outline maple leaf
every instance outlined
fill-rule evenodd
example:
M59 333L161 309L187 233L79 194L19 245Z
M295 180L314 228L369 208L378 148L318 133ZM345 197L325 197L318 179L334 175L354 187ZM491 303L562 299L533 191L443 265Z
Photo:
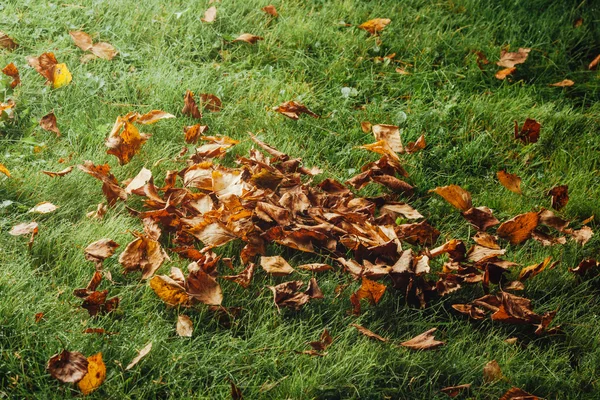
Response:
M48 52L36 57L28 57L28 64L31 66L47 80L47 84L52 84L53 89L56 89L69 84L72 80L72 76L65 63L59 63L52 52Z
M90 161L85 161L83 165L78 165L78 168L99 180L103 183L102 190L108 201L108 205L113 206L116 202L118 198L124 201L127 199L127 194L123 188L119 186L118 181L110 171L110 168L108 164L100 165L95 165Z
M361 309L360 302L363 298L367 300L373 305L377 305L386 290L386 286L384 285L369 279L363 276L362 279L361 286L356 292L351 295L350 300L353 306L353 315L360 315Z
M280 256L266 257L262 256L260 260L260 264L263 269L268 273L274 276L283 276L288 275L295 271L287 262L287 261Z
M500 80L504 80L505 79L510 75L514 74L516 71L516 67L512 67L510 68L506 68L499 71L495 74L495 77Z
M143 144L147 141L150 136L139 132L137 128L133 125L131 115L128 115L124 117L118 117L105 143L108 148L107 153L117 157L120 165L124 165L130 162L131 158L139 152Z
M84 250L84 255L86 260L94 262L97 268L102 266L103 261L107 258L111 257L119 246L120 245L110 239L105 238L94 242L88 245Z
M86 51L90 51L93 55L87 55L82 58L82 62L88 61L93 58L97 57L102 58L108 60L112 60L118 53L113 46L105 42L101 42L94 44L91 37L87 33L80 31L71 31L70 34L71 37L75 43L81 50Z
M404 152L404 148L401 141L399 126L379 124L372 126L372 131L374 136L377 141L385 141L390 148L395 152L400 153Z
M127 245L125 249L119 257L119 263L125 268L125 272L130 272L138 269L142 270L142 279L147 279L153 276L157 269L161 266L164 261L169 259L167 254L158 241L161 232L157 225L148 217L143 220L144 226L144 234L135 232L133 233L136 239Z
M6 75L12 78L13 78L13 80L10 85L10 87L14 89L17 86L21 83L20 78L19 72L16 66L11 62L2 69L2 72ZM1 48L1 43L0 45ZM0 41L1 42L1 38Z
M492 210L484 206L479 207L474 207L469 209L461 214L462 216L480 231L486 231L487 229L500 223L500 221L493 216Z

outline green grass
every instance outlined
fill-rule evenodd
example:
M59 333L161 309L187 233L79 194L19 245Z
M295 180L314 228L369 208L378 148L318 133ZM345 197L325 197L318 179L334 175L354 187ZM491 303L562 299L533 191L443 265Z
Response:
M479 296L482 290L463 291L434 302L424 310L407 307L401 294L388 291L378 307L367 307L359 318L349 316L351 286L337 299L333 288L351 280L347 275L329 271L318 277L326 298L297 312L277 313L266 285L283 280L258 272L248 291L224 281L224 305L244 308L230 327L221 326L206 309L180 310L191 317L196 328L191 340L175 336L176 310L167 308L137 274L124 276L115 256L104 263L115 279L115 285L102 284L122 300L117 313L91 319L71 292L89 281L94 266L84 260L82 249L91 242L107 236L125 246L142 224L120 203L98 222L84 216L103 200L99 182L78 171L54 181L39 171L60 169L87 160L110 164L119 181L135 175L145 165L160 183L166 171L182 166L172 160L184 145L182 127L193 122L180 114L185 90L218 94L225 105L220 113L204 113L211 132L243 140L224 161L229 163L252 146L245 132L253 131L268 143L325 171L322 176L345 180L377 156L355 147L374 140L360 130L360 122L401 124L404 143L426 133L427 149L404 160L417 193L409 202L443 233L437 243L452 238L467 240L475 233L453 208L427 191L441 185L457 184L472 192L475 205L487 205L503 221L519 213L550 206L545 191L558 184L568 184L571 200L561 215L576 222L600 213L600 133L600 75L586 67L600 51L600 4L592 1L377 1L273 0L281 16L271 21L261 10L267 0L223 0L213 25L199 22L209 1L82 2L74 4L6 0L0 4L0 27L21 45L15 52L0 51L0 67L14 61L20 70L23 84L14 91L18 120L0 128L0 161L12 171L12 179L0 177L0 202L11 201L0 213L0 398L70 398L76 390L51 378L44 368L48 358L64 347L90 355L101 350L108 369L107 380L91 398L229 398L231 378L248 398L417 398L443 398L442 387L472 382L472 398L497 398L512 385L548 399L598 398L600 365L600 280L579 281L567 271L585 257L599 257L599 234L583 248L572 242L548 249L533 241L509 247L507 258L527 266L551 254L561 265L526 282L524 296L531 298L538 313L559 308L555 322L563 327L563 334L536 338L528 328L485 321L472 322L452 311L451 304ZM120 167L103 143L117 115L160 108L179 117L144 128L152 137L130 164ZM73 83L52 91L26 62L25 56L51 51L72 70ZM121 53L112 61L97 60L80 65L81 53L67 33L78 28L114 45ZM30 252L24 239L7 235L10 226L33 219L26 211L42 200L61 206L55 213L37 217L41 230ZM511 82L494 79L501 47L532 47L531 54ZM413 352L396 345L434 326L447 345L437 351ZM296 98L326 118L292 121L269 110L272 106ZM542 122L541 141L527 147L512 139L513 119L522 123L528 116ZM356 25L377 16L393 19L381 36L381 44L357 28L340 26L340 21ZM299 355L326 327L336 339L324 358ZM494 173L504 168L523 177L524 196L515 195L498 184ZM493 384L483 384L482 365L495 358L507 379ZM38 119L54 109L63 137L40 130ZM372 58L392 53L409 65L410 76L395 73L396 64L374 63ZM355 321L393 340L389 344L371 341L348 326ZM130 372L123 368L148 341L155 343L151 353ZM246 31L266 38L254 46L223 41ZM273 246L268 253L285 255L293 266L307 258ZM101 327L119 334L108 337L82 334L85 327ZM473 50L482 50L491 62L482 73L477 66ZM568 78L577 82L572 88L554 88L547 85ZM175 256L160 271L187 264ZM356 88L356 96L343 98L342 87ZM219 253L235 256L239 248L231 245ZM361 194L380 194L380 188L368 187ZM514 335L520 339L516 346L503 342ZM37 324L33 316L41 311L46 317ZM579 29L572 26L579 16L585 21ZM307 280L308 274L292 276Z

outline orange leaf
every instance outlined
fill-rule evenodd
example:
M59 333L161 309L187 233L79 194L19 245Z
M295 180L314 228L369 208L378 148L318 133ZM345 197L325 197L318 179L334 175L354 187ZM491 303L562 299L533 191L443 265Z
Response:
M383 30L391 21L390 19L386 18L377 18L365 22L358 26L358 28L366 31L373 35L377 34Z
M55 115L52 111L50 113L41 118L39 125L40 123L41 128L47 131L54 132L57 136L61 136L59 128L57 126L57 120Z
M521 178L515 174L509 173L503 170L497 172L497 177L500 182L504 187L513 192L519 194L523 194L520 187L521 183Z
M88 363L87 368L87 374L78 382L78 386L81 391L84 395L88 395L99 387L104 381L106 377L106 367L103 361L102 357L102 353L98 353L87 358Z
M449 203L456 208L462 211L466 211L472 208L472 201L470 193L457 185L448 185L450 186L438 187L429 191L435 193L439 195L445 199Z
M530 238L532 232L537 226L539 222L539 214L535 212L528 212L530 213L521 214L501 224L496 233L501 237L510 241L514 245L519 244Z

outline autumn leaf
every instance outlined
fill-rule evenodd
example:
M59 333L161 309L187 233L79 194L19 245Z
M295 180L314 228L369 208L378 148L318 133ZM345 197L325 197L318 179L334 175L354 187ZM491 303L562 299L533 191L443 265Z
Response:
M140 269L142 272L142 279L147 279L151 277L164 261L169 259L167 254L158 241L161 232L156 223L149 218L143 219L144 227L144 233L134 233L136 239L127 245L125 249L119 257L119 263L125 268L125 272L130 272Z
M564 80L551 84L548 86L559 87L569 87L574 85L575 83L575 82L569 79L564 79Z
M84 355L78 352L70 352L64 349L61 353L53 355L47 363L47 369L52 377L64 383L76 383L82 380L82 378L88 373L88 361Z
M127 198L127 194L123 188L119 186L118 182L112 173L110 173L110 168L108 164L100 165L95 165L90 161L85 161L83 165L78 165L79 169L101 181L103 183L102 190L108 201L108 205L111 206L115 204L118 199L125 201Z
M194 93L187 89L184 98L184 106L182 110L182 114L190 116L197 119L202 119L202 114L197 105L194 99Z
M139 361L143 358L151 351L152 347L152 342L149 342L144 348L139 351L137 356L131 361L125 369L125 370L129 370L139 363Z
M514 74L515 71L516 73L516 67L511 67L513 68L506 68L499 71L495 74L495 77L500 80L503 80L510 75Z
M103 261L107 258L111 257L119 246L120 245L108 238L104 238L89 244L84 250L85 259L89 261L94 262L97 267L101 267Z
M44 171L46 170L40 171L43 173L51 177L52 178L58 177L62 177L68 174L72 171L74 167L72 166L70 166L58 172L48 171Z
M126 165L140 150L142 145L148 140L149 136L143 133L140 133L127 116L123 117L118 117L105 143L109 150L106 152L117 157L120 165Z
M54 132L57 136L61 136L59 128L57 126L57 120L55 115L52 111L50 113L41 118L39 125L40 123L41 128L47 131Z
M304 105L294 101L290 101L283 103L278 106L273 108L273 110L282 114L294 120L298 120L300 114L304 113L314 118L319 118L319 116L310 110Z
M372 35L375 35L381 32L392 20L385 18L377 18L365 22L358 26L358 28L364 30L368 32Z
M560 210L566 206L569 200L568 189L568 185L560 185L551 189L547 194L547 195L552 197L552 201L551 206L556 210Z
M358 332L370 338L383 342L388 342L388 339L381 336L364 327L360 325L354 323L350 325L357 329Z
M53 88L56 89L69 84L72 80L72 76L65 63L59 63L52 52L48 52L36 57L28 57L28 63L39 73L46 78L48 84L52 84Z
M0 31L0 48L4 48L9 50L13 50L18 47L18 44L11 38L6 34L5 33Z
M523 268L519 274L519 280L522 281L533 277L542 272L548 266L550 262L552 257L548 256L540 263L534 264L530 266Z
M155 275L150 281L150 285L153 291L167 304L171 306L175 306L180 305L184 306L188 305L190 298L184 287L168 276L162 275Z
M415 153L422 150L426 148L426 144L425 135L423 134L414 142L409 142L405 148L406 152L410 154Z
M401 346L409 348L415 350L428 350L436 348L445 344L445 342L439 341L434 338L434 333L438 328L433 328L407 341L400 343Z
M29 235L30 239L28 244L30 248L33 244L34 238L36 234L37 236L38 230L38 224L35 222L28 223L23 223L13 226L9 232L10 235L15 236L20 236Z
M447 395L452 398L456 397L464 391L469 390L471 386L471 384L461 384L463 385L458 385L449 387L445 387L439 390L443 393Z
M295 271L287 262L287 261L280 256L265 257L263 256L260 260L260 264L263 269L268 273L274 276L283 276L288 275Z
M503 395L499 400L542 400L542 399L527 392L521 389L516 387L512 387L506 392Z
M500 223L498 219L493 216L492 210L484 206L480 207L473 207L462 213L461 212L462 216L480 231L485 231L491 227L496 225Z
M521 178L515 174L509 173L503 170L497 172L497 177L500 182L504 187L513 192L518 194L522 194L521 187L520 189L521 183Z
M184 337L192 337L193 331L193 324L191 320L188 316L182 314L178 316L178 318L176 326L176 331L179 336Z
M276 18L278 17L278 13L275 7L276 6L270 5L263 7L262 10L263 11L268 14Z
M496 360L492 360L485 365L483 369L483 379L485 383L489 383L497 381L502 379L503 377L499 364Z
M519 244L530 238L533 231L537 226L539 222L539 214L534 212L528 212L530 213L521 214L501 224L496 233L501 237L510 241L514 245Z
M220 278L227 280L235 282L244 288L248 288L250 286L254 273L256 265L250 261L248 264L240 274L236 275L227 276L223 276Z
M362 279L361 286L356 292L351 295L350 300L353 306L353 315L360 315L361 309L360 302L363 298L367 300L373 305L377 305L386 290L386 286L375 281L369 279L363 276Z
M497 63L497 65L503 67L507 68L511 68L516 65L524 63L528 57L529 53L532 50L528 48L519 48L518 52L508 52L504 50L501 51L500 59Z
M106 216L106 214L108 210L105 204L102 203L98 204L96 210L86 213L87 218L98 219L102 219L105 214Z
M185 142L191 144L196 143L199 139L209 128L205 125L195 124L197 125L188 126L184 127Z
M600 54L592 60L588 67L589 70L592 70L596 68L600 62ZM0 43L1 41L1 34L0 36Z
M259 36L247 33L242 33L232 41L235 42L243 42L251 44L255 44L257 41L264 40L264 38Z
M202 22L213 23L216 19L217 11L216 7L212 6L205 11L204 15L201 19Z
M187 292L190 297L204 304L211 305L221 305L223 298L222 290L217 280L208 274L195 261L188 266L189 274L186 283Z
M106 367L103 361L102 357L102 353L98 353L87 358L88 363L87 368L87 372L85 376L78 382L78 386L81 391L84 395L88 395L101 386L104 381L106 377Z
M21 83L20 78L19 72L16 66L11 62L2 69L2 72L6 75L12 78L13 78L13 80L10 85L10 87L14 89L17 86ZM1 37L0 40L1 42ZM1 48L1 43L0 46Z
M41 202L36 205L31 209L28 212L32 213L45 214L53 212L59 208L55 205L49 202Z
M527 118L520 130L517 121L514 121L514 129L515 139L521 140L524 144L535 143L539 140L541 125L537 121L533 119Z
M199 95L201 107L212 112L217 112L221 111L222 107L222 102L220 98L213 94L203 93Z
M395 152L401 153L405 151L404 150L401 140L399 126L380 124L372 126L372 131L374 136L377 141L385 141L390 148Z
M5 165L1 164L0 165L0 173L2 173L8 177L10 178L11 174L7 167Z
M448 186L440 187L430 190L430 192L433 192L439 195L443 198L449 203L456 208L462 211L466 211L472 208L472 202L470 193L457 185L450 185Z

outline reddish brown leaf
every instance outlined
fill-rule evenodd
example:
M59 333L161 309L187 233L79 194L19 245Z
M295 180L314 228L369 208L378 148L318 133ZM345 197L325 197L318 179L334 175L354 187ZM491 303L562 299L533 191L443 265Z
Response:
M552 197L552 202L551 207L557 210L560 210L566 206L569 200L568 189L568 185L560 185L553 188L546 194Z
M423 134L414 142L409 142L405 150L406 150L407 153L415 153L426 148L426 144L425 135Z
M40 123L41 128L47 131L54 132L57 136L61 136L59 128L57 126L57 120L55 115L52 111L50 113L41 118L39 125Z
M360 304L360 300L366 299L373 305L378 304L386 289L385 285L379 283L369 279L363 276L361 286L356 292L352 294L350 299L353 306L353 313L356 315L360 315L361 309Z
M264 38L259 36L247 33L242 33L232 41L235 42L243 42L251 44L255 44L257 41L264 40Z
M18 44L11 38L3 32L0 31L0 48L4 48L9 50L13 50L18 47Z
M600 62L600 54L592 60L588 67L589 70L592 70L596 68ZM2 41L1 37L1 33L0 36L0 42Z
M88 370L88 361L84 355L78 352L70 352L64 349L61 353L53 355L48 362L47 368L51 376L64 383L77 383L85 376Z
M514 127L515 139L521 140L524 144L535 143L539 140L541 125L536 120L528 118L523 125L520 130L517 121L514 122Z
M73 171L73 166L69 166L63 170L57 172L47 171L40 171L43 173L53 178L56 177L62 177L68 174Z
M385 141L388 146L395 152L401 153L405 151L404 150L401 140L399 126L380 124L372 126L372 131L374 136L377 141Z
M548 266L550 262L552 257L548 256L540 263L529 266L522 269L519 275L519 280L522 281L533 277L540 273Z
M527 48L519 48L518 52L508 52L504 50L501 51L500 59L497 63L497 65L503 67L507 68L511 68L516 65L521 64L525 62L531 49Z
M388 342L388 339L381 336L364 327L360 325L354 323L350 325L354 327L358 330L358 332L370 338L375 339L382 342Z
M120 165L125 165L139 152L143 144L148 140L149 136L143 133L140 133L131 121L133 116L129 114L124 117L118 117L105 143L109 149L107 153L115 156L118 158Z
M516 387L513 387L507 391L499 400L542 400L542 399L527 392L521 389Z
M569 79L565 79L563 80L549 85L549 86L558 87L569 87L574 85L575 83L575 82Z
M509 173L503 170L497 172L497 177L500 182L504 187L513 192L518 194L522 194L521 187L520 189L521 183L521 178L515 174Z
M304 105L294 101L290 101L283 103L278 106L273 108L273 110L286 116L294 120L298 120L300 114L304 113L314 118L319 118L319 116L310 110Z
M120 245L110 239L101 239L90 244L85 248L84 253L85 259L94 262L97 266L101 266L103 261L107 258L111 257L119 246Z
M502 379L503 377L499 364L496 360L492 360L485 365L483 369L483 378L484 382L489 383L497 381Z
M493 216L492 210L484 206L471 208L463 213L462 212L462 216L480 231L485 231L491 227L496 225L501 222Z
M255 263L249 262L245 269L241 273L237 275L227 276L222 276L223 279L228 280L235 282L244 288L248 288L250 285L254 274L255 268Z
M513 68L506 68L499 71L495 74L495 77L500 80L503 80L510 75L514 74L515 71L516 73L516 67L511 67Z
M530 213L521 214L501 224L496 233L501 237L510 241L514 245L519 244L530 238L532 233L539 223L539 214L534 212L528 212Z
M194 93L187 89L184 98L184 106L182 110L182 114L190 116L194 118L198 119L202 118L202 114L197 105L194 99Z
M445 342L439 341L434 338L434 333L438 328L433 328L407 341L400 343L400 345L414 350L428 350L436 348L445 344Z
M13 88L14 88L20 84L20 77L19 72L16 66L11 62L2 69L2 72L6 75L12 78L13 78L13 80L10 85L12 89ZM0 48L1 46L1 37L0 39Z
M266 13L274 17L278 17L278 13L274 5L269 5L262 8L262 10Z
M452 398L456 397L464 391L469 390L471 386L471 384L464 384L460 385L442 388L440 391L445 394Z

